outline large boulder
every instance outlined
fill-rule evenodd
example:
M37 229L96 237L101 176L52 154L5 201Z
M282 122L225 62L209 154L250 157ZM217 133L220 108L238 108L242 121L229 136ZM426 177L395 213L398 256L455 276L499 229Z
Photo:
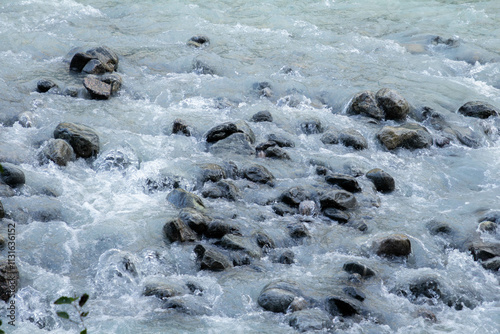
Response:
M400 94L393 90L385 88L378 90L376 95L376 99L379 107L384 111L384 115L386 120L405 120L410 110L410 107L408 103Z
M63 139L69 143L77 157L88 158L96 156L99 152L99 137L93 129L87 126L80 124L63 122L57 126L54 132L54 138L59 139Z
M42 162L50 160L60 166L66 166L68 162L74 160L75 156L73 149L70 144L66 141L62 139L49 139L43 148L40 155Z
M433 142L433 138L427 129L420 125L412 123L408 123L401 126L394 127L392 126L385 126L377 133L377 137L380 141L387 149L392 150L398 148L416 149L427 148L431 146Z
M167 196L167 200L177 208L192 208L201 211L205 210L205 206L202 200L196 195L181 188L176 188L170 192Z
M484 119L494 116L499 116L499 110L490 104L478 101L471 101L473 102L468 102L459 108L458 111L461 114L469 117L473 117L477 118Z
M0 181L9 186L13 188L20 186L25 184L25 174L20 168L15 165L10 163L2 162L0 172Z
M384 193L389 193L395 190L395 183L394 179L391 175L379 168L375 168L367 172L366 175L367 178L372 181L377 191Z
M19 288L19 272L17 267L15 263L11 261L3 260L0 263L0 299L6 302L15 295Z
M322 195L319 199L321 206L322 210L329 208L333 208L341 210L346 210L355 208L357 203L356 199L352 193L342 190L334 190Z

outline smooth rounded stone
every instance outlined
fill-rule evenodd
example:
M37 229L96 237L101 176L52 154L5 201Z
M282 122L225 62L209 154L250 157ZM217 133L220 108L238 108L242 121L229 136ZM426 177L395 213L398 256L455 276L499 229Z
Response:
M427 148L431 146L433 142L433 138L427 129L419 124L408 123L397 127L387 126L383 127L377 134L377 137L380 141L387 149L392 150L398 148L416 149Z
M312 199L311 198L311 193L305 189L301 186L295 186L297 187L292 187L284 191L279 197L279 201L280 201L292 207L297 208L298 208L301 202Z
M323 211L324 210L329 208L333 208L341 210L346 210L355 208L357 204L356 198L354 197L352 193L342 190L333 190L319 197L319 201Z
M204 190L202 192L203 197L214 198L224 198L230 201L236 201L239 197L239 190L233 182L225 180L221 180Z
M296 297L300 297L300 292L296 284L291 282L281 281L276 281L268 284L263 288L259 296L257 301L260 306L266 310L277 313L286 313L289 307Z
M358 274L363 278L369 278L375 276L375 272L373 270L362 264L357 262L348 262L343 265L343 270L351 274Z
M280 254L277 260L278 263L285 264L293 264L294 262L295 254L290 250L286 250Z
M312 216L316 214L317 212L316 203L313 201L309 200L305 200L305 201L300 202L298 209L299 209L299 214L307 216Z
M367 149L368 147L368 143L367 141L360 132L354 129L347 129L341 131L338 138L340 143L345 146L354 148L356 150L360 150Z
M209 147L209 151L213 154L222 154L233 153L241 155L255 155L256 152L249 139L247 135L243 133L234 133L228 137L218 141L216 143Z
M194 250L197 256L200 265L200 269L203 270L218 271L222 271L233 267L232 261L224 254L212 248L206 248L201 245L197 245Z
M389 257L407 257L411 252L411 244L410 239L405 235L399 234L395 234L380 240L376 242L376 252L378 256Z
M289 160L291 159L287 152L285 151L281 148L274 146L273 147L269 147L263 151L264 157L274 159L285 160Z
M379 106L375 94L371 91L364 91L355 95L351 101L347 109L347 113L352 115L356 115L360 114L366 116L379 120L384 119L384 113Z
M272 206L273 213L274 211L278 216L293 215L299 212L298 211L296 208L293 208L283 203L277 203Z
M324 133L321 137L320 139L322 143L326 145L331 144L339 144L340 140L339 136L340 136L339 132L338 131L333 129L330 129Z
M324 210L323 211L323 215L328 218L336 221L340 224L345 224L349 221L350 217L351 216L347 213L341 210L334 208L328 208Z
M295 143L291 140L285 137L279 135L273 134L269 134L267 137L268 141L270 141L274 142L280 147L288 147L292 148L295 147Z
M77 157L88 158L95 156L99 153L99 137L93 129L87 126L80 124L63 122L58 125L54 131L54 139L63 139L69 143Z
M108 99L111 95L112 86L100 80L96 77L90 76L84 77L83 84L84 86L90 94L91 98L100 100L104 100Z
M384 115L386 120L405 120L410 111L410 107L408 103L400 94L393 90L387 88L383 88L378 91L376 95L376 99L379 107L384 111Z
M251 119L252 122L273 122L273 118L270 112L266 110L262 110L264 111L260 111L254 114Z
M303 333L304 332L323 331L332 327L333 327L333 323L330 318L329 314L324 311L317 308L312 309L307 309L294 312L287 317L288 323L290 326L299 332Z
M344 287L343 290L345 293L347 295L353 298L362 302L366 299L366 295L364 293L353 287Z
M111 94L116 94L120 89L122 85L123 80L122 80L121 76L115 73L107 73L99 77L99 80L111 86Z
M199 182L204 183L209 181L214 182L216 182L226 178L226 174L224 169L222 166L215 164L211 163L208 163L204 164L197 165L200 169Z
M37 90L39 93L43 93L47 92L52 88L57 87L57 84L53 81L49 79L42 79L37 82Z
M245 168L241 172L241 176L244 178L256 183L266 184L273 187L275 179L271 172L266 168L261 165L255 164Z
M316 119L310 119L312 120L307 120L301 123L300 126L301 131L305 134L308 135L323 133L324 131L323 127L320 120Z
M0 172L0 181L9 186L15 188L21 186L25 184L25 176L24 172L20 168L13 164L5 162L2 162Z
M497 116L499 115L499 110L490 104L484 102L476 101L468 102L459 108L458 111L461 114L465 116L478 118L482 119L486 119L490 117Z
M288 224L287 227L290 237L294 238L295 239L300 239L305 238L310 236L309 231L305 225L301 222L294 222Z
M177 208L191 208L195 209L199 211L204 211L205 206L202 200L196 195L181 188L176 188L171 191L167 196L167 200Z
M326 182L330 184L335 185L347 191L352 193L361 192L361 188L359 184L355 178L347 175L341 174L340 174L328 173L325 178Z
M358 306L354 301L352 303L345 298L336 296L331 296L326 299L325 304L326 311L333 316L351 317L360 314L360 310Z
M372 181L377 191L384 193L389 193L395 190L395 181L393 177L389 174L381 169L377 168L372 169L365 174L368 179Z
M188 226L194 231L199 234L204 234L208 228L211 221L210 217L200 212L195 209L187 207L189 208L184 208L179 212L178 219L183 223Z
M184 242L188 242L197 240L197 235L189 226L179 219L174 219L164 224L163 230L165 237L171 242L177 242L175 241Z
M192 135L192 130L188 124L183 120L179 118L178 118L173 121L172 130L172 134L176 134L183 135L189 137Z
M4 218L5 216L5 211L2 203L0 200L0 220Z
M204 35L195 35L188 40L187 45L192 46L197 48L204 47L210 45L210 41L208 37Z
M271 84L268 82L257 82L252 85L252 89L261 97L270 97L273 95L272 88Z
M219 239L223 237L227 234L229 234L242 235L238 226L232 223L216 220L210 222L205 232L205 236L208 238L214 238Z
M448 223L432 220L427 225L427 227L431 235L449 235L453 233L453 229L450 227Z
M66 166L68 162L75 160L75 154L72 148L68 142L62 139L50 139L42 149L41 154L42 161L46 161L50 160L60 166Z
M257 244L250 238L239 235L231 234L225 234L217 244L222 247L226 249L233 250L238 250L242 251L252 257L257 258L261 257L261 251Z
M19 284L20 282L19 277L19 273L18 269L14 261L0 260L0 299L7 303L11 297L13 297L19 289Z

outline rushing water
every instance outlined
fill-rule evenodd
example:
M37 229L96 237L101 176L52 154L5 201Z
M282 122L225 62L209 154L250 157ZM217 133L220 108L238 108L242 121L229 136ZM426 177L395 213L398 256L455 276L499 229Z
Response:
M461 116L455 112L464 102L479 100L500 107L500 2L496 0L388 0L258 1L2 0L0 4L0 125L0 162L18 163L26 174L26 185L1 201L10 219L16 221L16 262L22 279L16 298L17 313L15 330L4 322L1 328L12 333L35 333L77 331L77 327L57 318L54 302L61 295L89 293L88 333L293 333L285 315L264 311L256 302L264 285L279 278L294 281L317 298L324 298L343 285L342 264L355 259L374 269L378 275L363 286L370 317L346 324L334 320L335 331L354 333L496 333L500 327L500 295L498 274L484 269L469 253L451 246L477 234L478 218L489 210L500 209L500 153L498 117L482 120ZM279 227L301 219L295 216L278 217L266 203L291 186L320 183L311 160L319 161L340 172L382 168L396 179L396 192L379 195L380 207L368 206L359 215L369 227L366 233L317 218L305 223L312 237L289 247L295 254L294 265L276 264L266 256L253 266L240 266L218 273L197 270L192 243L168 243L162 233L164 223L179 213L165 198L173 186L147 192L147 180L161 181L162 177L177 178L183 188L200 194L196 186L196 164L232 161L241 168L253 162L266 166L276 177L275 188L236 179L243 195L239 201L204 199L212 215L225 219L237 216L246 231L264 230L271 235L280 235ZM381 127L344 112L353 95L367 89L375 91L385 87L395 89L415 107L430 106L445 116L448 122L479 132L481 147L473 149L454 141L449 146L417 150L386 151L374 136ZM123 86L119 94L105 102L36 91L36 82L43 78L53 79L61 88L80 85L82 77L68 72L69 62L75 52L104 44L118 53ZM271 111L273 123L249 123L260 144L270 132L285 135L296 143L287 161L232 155L214 155L207 152L203 134L222 121L248 120L261 109ZM61 121L87 124L99 134L101 152L95 161L76 160L65 167L37 162L40 148ZM321 135L302 135L299 123L312 118L339 129L355 127L367 138L369 149L361 151L320 142ZM471 302L460 311L437 300L423 306L395 293L420 277L435 277L447 294ZM159 298L142 296L145 284L160 280L176 286L188 281L204 288L202 296L185 295L189 312L163 308ZM370 248L373 241L392 232L409 235L413 251L407 261L390 261L377 257ZM460 237L452 241L429 234L428 223L433 220L447 222ZM184 120L197 131L192 138L171 134L172 121L178 117ZM127 163L119 168L105 168L105 156L118 150L127 156ZM198 49L185 45L190 37L202 33L210 38L210 46ZM272 85L272 97L261 97L252 89L253 83L265 81ZM192 65L197 62L209 63L215 74L197 74ZM456 47L431 42L434 35L459 41ZM436 323L417 316L422 307L436 315ZM11 120L24 113L30 117L31 128ZM124 269L123 258L135 266L136 274ZM485 236L498 243L498 234ZM368 188L369 181L361 177L362 186Z

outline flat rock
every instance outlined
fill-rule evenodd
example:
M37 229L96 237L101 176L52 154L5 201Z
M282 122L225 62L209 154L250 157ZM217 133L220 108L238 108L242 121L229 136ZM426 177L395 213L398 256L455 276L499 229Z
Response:
M241 155L255 155L256 152L254 147L252 146L251 141L247 135L243 133L235 133L219 141L209 147L209 151L213 154L221 155L231 153Z
M330 184L335 185L349 192L354 193L361 192L361 188L359 184L355 178L348 175L331 173L328 173L325 177L326 182Z
M399 127L387 126L383 127L377 134L377 137L380 141L387 149L392 150L398 148L416 149L427 148L431 146L433 142L432 136L426 128L417 124L412 123L408 123Z
M64 123L59 124L54 131L54 139L63 139L69 143L77 157L88 158L95 156L99 153L99 137L93 129L85 125L74 123Z
M85 88L86 88L90 95L93 99L106 100L111 96L112 89L112 85L111 85L100 80L96 77L90 76L84 77L83 84Z

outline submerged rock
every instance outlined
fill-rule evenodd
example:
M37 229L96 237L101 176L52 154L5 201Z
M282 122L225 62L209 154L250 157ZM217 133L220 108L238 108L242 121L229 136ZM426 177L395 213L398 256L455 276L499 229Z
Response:
M205 136L206 137L206 141L210 143L214 143L218 141L228 137L233 134L237 132L240 132L235 124L231 122L227 122L218 125L210 129Z
M218 220L215 220L210 222L205 232L205 236L208 238L214 238L219 239L223 237L227 234L232 234L241 235L241 233L238 226L234 224L231 223Z
M391 175L384 171L378 168L376 168L367 172L366 175L367 178L372 181L377 191L384 193L389 193L395 190L395 183L394 179Z
M267 137L268 141L273 142L274 142L280 147L291 147L291 148L295 147L295 143L291 140L285 137L279 135L273 134L269 134Z
M377 137L380 141L387 149L392 150L398 148L416 149L427 148L431 146L433 142L432 136L426 128L417 124L409 123L398 127L388 126L383 127L377 134Z
M266 184L272 187L274 186L274 177L270 171L266 167L259 165L255 164L246 168L241 171L241 176L244 178L256 183Z
M85 125L74 123L60 123L56 128L54 132L54 138L59 139L63 139L69 143L77 157L88 158L95 156L99 153L99 137L93 129Z
M270 112L266 110L262 111L260 111L254 114L251 119L252 122L273 122L273 118Z
M297 187L293 187L286 190L280 195L279 200L280 201L292 207L298 208L300 204L304 201L309 200L312 198L311 193L300 186L295 186Z
M43 93L47 92L51 89L58 86L57 85L54 81L53 81L49 79L43 79L37 82L37 90L39 93Z
M53 161L55 163L60 166L66 166L68 162L74 160L75 156L73 149L70 144L66 141L62 139L50 139L43 148L41 152L41 157L42 161L47 160Z
M343 145L347 147L351 147L356 150L360 150L367 149L368 147L368 143L367 141L360 132L356 130L351 128L352 129L345 129L340 132L339 137L339 142Z
M208 37L204 35L195 35L188 40L187 45L192 46L197 48L204 47L210 45L210 41Z
M15 188L25 184L25 176L24 172L20 168L15 165L10 163L2 162L1 164L2 168L0 171L0 181L9 186Z
M399 234L395 234L380 240L376 244L376 251L377 255L385 257L407 257L411 252L411 243L409 239L406 235Z
M333 323L328 313L318 308L302 310L294 312L287 317L289 325L299 332L313 332L325 330L332 327Z
M242 155L255 155L255 148L252 146L251 141L247 135L243 133L235 133L219 141L209 147L209 151L213 154L223 154L232 153Z
M328 208L324 210L323 211L323 215L328 218L332 220L336 221L340 224L345 224L349 221L350 217L351 216L347 213L341 210L334 208Z
M303 133L307 135L322 133L324 132L324 130L320 120L316 119L313 119L302 122L300 125L300 128Z
M167 200L171 203L178 208L192 208L201 211L205 210L205 206L202 200L196 195L181 188L176 188L170 192L167 196Z
M19 272L15 262L11 261L3 260L0 263L0 299L6 302L16 294L19 289Z
M325 178L326 182L330 184L335 185L347 191L352 193L361 192L361 188L355 178L347 175L340 174L328 173Z
M202 196L210 198L224 198L230 201L235 201L239 196L239 191L235 184L230 181L225 180L221 180L208 187L202 191Z
M337 209L342 210L352 209L356 207L357 202L355 197L349 192L342 190L333 190L319 197L319 201L323 210L329 208L333 208Z
M459 108L458 111L461 114L465 116L478 118L482 119L486 119L490 117L496 116L500 115L498 109L491 105L490 104L478 101L471 101L473 102L468 102Z
M163 228L164 234L167 239L171 242L179 241L180 242L188 242L197 240L197 236L195 232L186 224L182 220L178 219L174 219L166 223Z

